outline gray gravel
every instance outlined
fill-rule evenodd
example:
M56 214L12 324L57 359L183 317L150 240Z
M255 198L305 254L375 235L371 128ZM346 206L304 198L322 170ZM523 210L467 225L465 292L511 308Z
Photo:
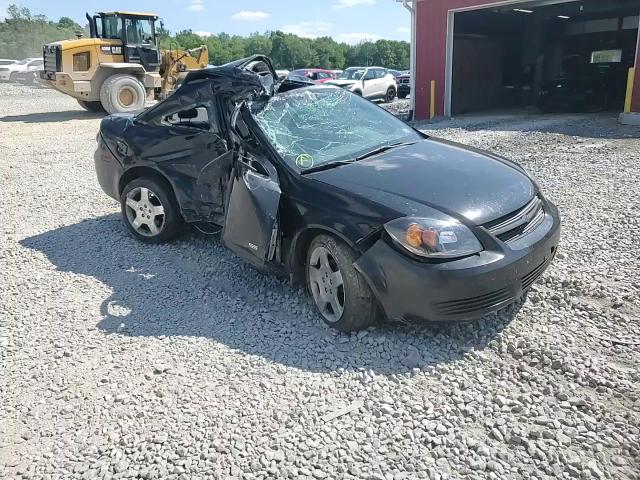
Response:
M33 479L122 478L200 479L208 478L509 479L640 479L640 258L640 181L640 130L618 126L613 115L589 116L465 118L427 125L431 133L497 151L523 163L537 177L547 195L559 205L564 217L563 242L556 262L533 289L526 304L466 325L376 328L348 337L325 328L304 294L273 277L257 273L209 237L192 234L167 246L145 246L131 239L120 222L117 204L103 194L94 177L92 158L99 118L80 110L73 100L51 91L0 84L0 160L2 179L0 317L0 477Z

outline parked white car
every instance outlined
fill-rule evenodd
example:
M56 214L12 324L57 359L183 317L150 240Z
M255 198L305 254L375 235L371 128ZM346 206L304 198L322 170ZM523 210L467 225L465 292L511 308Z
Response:
M335 85L349 90L370 100L377 99L383 99L388 102L392 102L396 95L396 84L395 77L384 68L371 66L373 67L350 67L346 69L338 76L336 80L327 81L325 84Z
M43 67L43 58L27 58L18 62L0 67L0 81L9 81L13 80L12 75L14 76L18 73L25 72L41 70Z

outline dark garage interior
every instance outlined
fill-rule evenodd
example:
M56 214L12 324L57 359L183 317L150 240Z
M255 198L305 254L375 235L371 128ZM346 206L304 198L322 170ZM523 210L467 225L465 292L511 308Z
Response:
M634 65L638 35L640 0L587 0L564 2L534 2L455 13L451 93L451 111L453 115L473 112L536 107L543 111L589 112L611 110L622 111L626 92L628 71Z

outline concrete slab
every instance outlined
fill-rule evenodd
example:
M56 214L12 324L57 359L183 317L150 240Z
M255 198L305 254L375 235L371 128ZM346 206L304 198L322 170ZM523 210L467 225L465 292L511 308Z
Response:
M629 113L624 113L620 114L619 119L620 124L629 125L640 126L640 113L636 113L633 112Z

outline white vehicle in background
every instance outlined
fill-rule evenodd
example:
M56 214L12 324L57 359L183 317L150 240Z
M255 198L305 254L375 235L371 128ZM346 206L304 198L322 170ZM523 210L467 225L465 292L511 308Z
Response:
M18 61L19 60L8 59L4 59L0 58L0 66L3 66L17 63Z
M396 95L396 84L395 77L384 68L372 66L370 67L350 67L345 69L342 73L338 75L337 79L325 82L325 85L335 85L348 90L369 100L382 99L388 102L393 101Z
M27 58L18 62L0 67L0 81L13 81L18 73L37 71L43 69L43 58Z

